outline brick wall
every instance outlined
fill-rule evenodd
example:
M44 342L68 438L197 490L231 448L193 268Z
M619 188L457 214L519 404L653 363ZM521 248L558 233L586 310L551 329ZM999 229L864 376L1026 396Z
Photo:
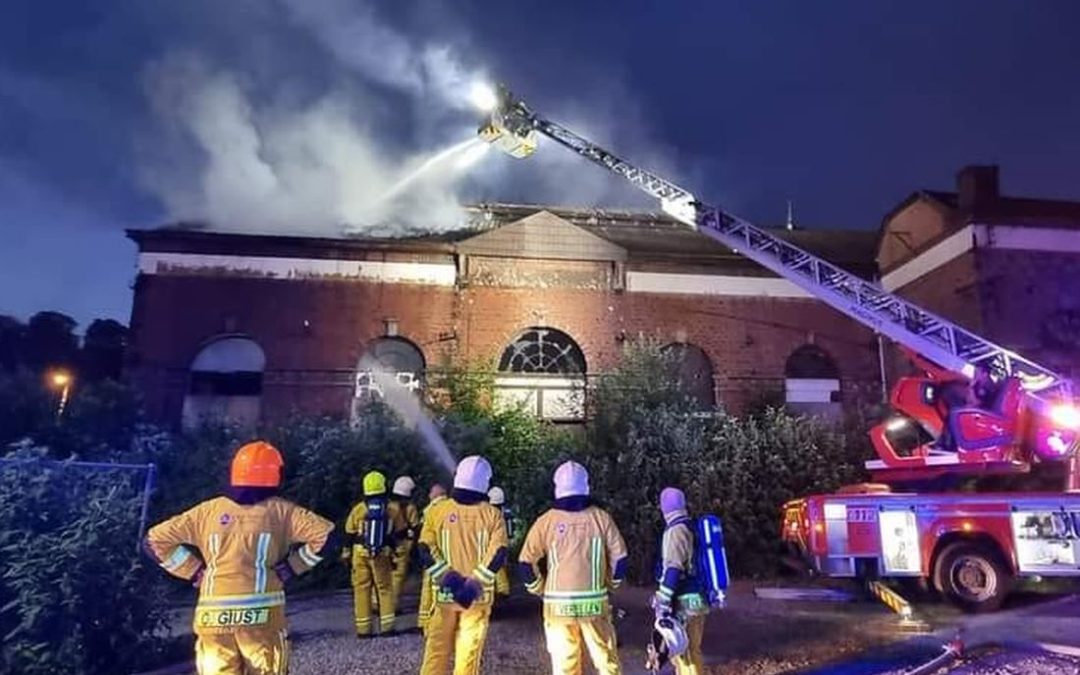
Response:
M552 269L547 263L515 262L520 279L530 279L539 286L513 288L473 285L459 288L353 281L283 280L222 276L142 275L137 282L132 322L131 376L145 389L151 414L162 419L177 420L187 384L186 370L202 344L227 332L251 335L267 354L263 416L280 417L292 411L345 413L352 392L352 373L366 343L385 334L385 318L397 319L398 334L418 344L431 368L451 358L460 362L495 361L506 345L522 330L531 326L552 326L572 336L582 348L590 374L603 372L616 363L624 341L642 335L664 341L687 341L702 347L713 363L718 400L735 413L743 410L766 393L782 391L785 359L797 347L812 340L835 358L845 381L874 382L877 378L876 344L870 332L814 300L661 295L566 287L541 281Z

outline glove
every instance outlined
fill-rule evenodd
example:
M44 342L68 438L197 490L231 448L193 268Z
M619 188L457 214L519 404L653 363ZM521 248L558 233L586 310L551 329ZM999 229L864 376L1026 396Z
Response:
M440 590L454 595L458 594L465 581L464 577L456 571L451 570L443 576L440 585Z
M194 588L200 588L201 584L204 574L205 566L200 565L192 576L191 579L191 583Z
M653 610L656 617L659 618L672 614L672 607L670 602L658 594L654 594L651 599L650 605Z
M283 585L292 579L295 575L287 560L283 560L272 567Z
M476 579L468 578L464 582L458 591L453 594L454 601L464 609L468 609L483 593L483 589L480 583Z

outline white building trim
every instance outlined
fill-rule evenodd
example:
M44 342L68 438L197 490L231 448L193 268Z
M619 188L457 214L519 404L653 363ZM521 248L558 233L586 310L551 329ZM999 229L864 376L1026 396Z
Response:
M204 271L209 273L221 271L247 276L256 276L280 279L328 278L451 286L456 283L456 266L451 263L432 263L358 260L343 260L179 253L142 252L138 258L138 273L152 275Z
M933 246L882 277L881 284L885 290L890 291L903 287L930 272L944 265L972 249L974 245L974 225L968 225Z
M786 279L775 277L728 276L722 275L662 273L628 271L627 276L627 290L631 292L699 295L772 297L783 298L813 298L810 294Z
M1042 228L1007 226L995 226L979 225L976 230L976 247L1016 250L1067 253L1080 253L1080 230L1072 230L1061 228Z
M881 284L886 290L893 291L903 287L975 248L986 248L1010 250L1067 253L1080 253L1080 231L1061 228L1042 228L1019 226L973 224L968 225L882 277Z

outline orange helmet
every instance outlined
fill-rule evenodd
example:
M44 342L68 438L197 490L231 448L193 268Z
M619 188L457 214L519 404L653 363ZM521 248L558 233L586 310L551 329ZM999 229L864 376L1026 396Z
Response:
M231 464L230 484L234 487L280 487L283 461L280 453L274 446L264 441L254 441L243 446L237 451Z

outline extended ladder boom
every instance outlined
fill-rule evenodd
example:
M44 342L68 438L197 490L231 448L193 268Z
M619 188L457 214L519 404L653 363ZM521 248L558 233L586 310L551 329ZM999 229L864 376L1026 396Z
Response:
M621 176L642 191L658 199L666 213L788 280L847 316L912 349L947 369L971 377L976 365L984 364L1000 376L1018 377L1029 393L1050 397L1069 396L1070 381L1049 369L962 328L895 295L723 210L701 203L687 190L628 162L561 126L538 116L503 89L501 103L491 118L497 127L520 138L535 130L583 157Z

